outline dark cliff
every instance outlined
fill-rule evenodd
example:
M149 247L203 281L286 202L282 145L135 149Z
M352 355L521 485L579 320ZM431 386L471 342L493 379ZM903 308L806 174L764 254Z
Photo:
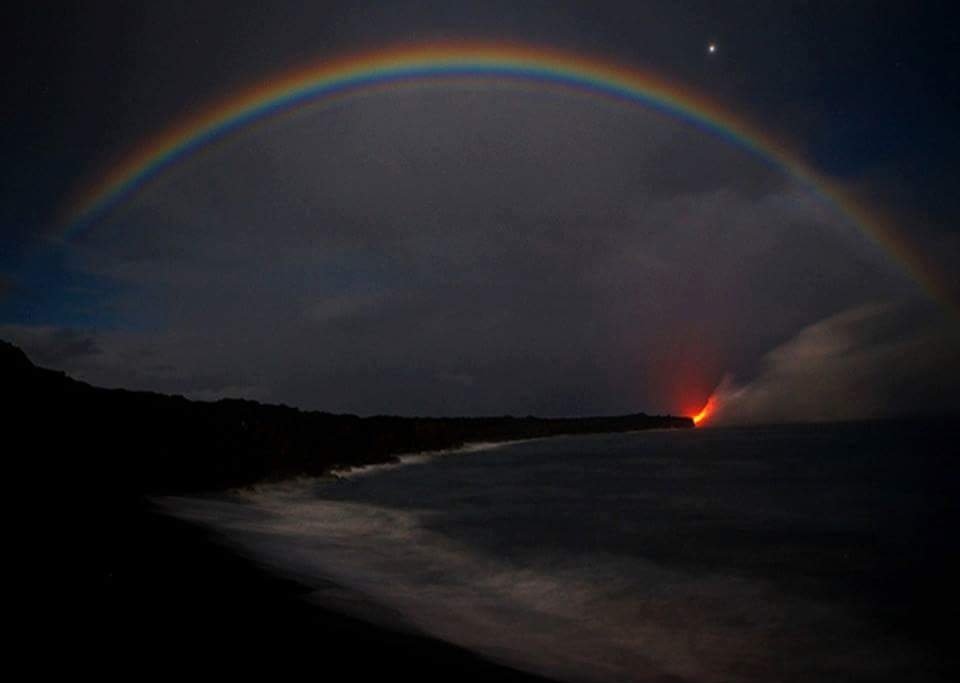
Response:
M610 417L571 418L501 417L467 418L409 418L386 416L364 417L303 411L288 406L265 405L246 400L194 401L155 393L100 389L72 379L62 373L38 368L16 347L0 341L0 369L11 425L26 434L31 464L42 469L46 464L58 471L79 469L85 479L101 476L117 485L144 493L171 493L213 490L303 475L320 475L335 467L388 461L403 453L456 447L471 441L497 441L557 435L629 431L656 428L692 428L690 418L639 414Z
M318 667L331 677L382 681L402 677L420 681L507 681L533 683L543 679L511 671L453 646L412 633L388 631L305 601L313 589L275 576L223 546L202 529L156 513L149 495L207 491L300 475L325 474L331 467L385 461L403 452L452 447L471 441L692 425L688 419L644 416L559 420L499 418L433 419L336 415L236 400L197 402L153 393L100 389L72 379L62 373L38 368L17 348L0 341L0 424L4 435L3 464L15 549L8 564L22 574L14 584L30 605L16 623L19 631L33 634L46 659L68 662L72 670L90 670L109 680L138 670L214 673L220 678L260 671L274 677Z

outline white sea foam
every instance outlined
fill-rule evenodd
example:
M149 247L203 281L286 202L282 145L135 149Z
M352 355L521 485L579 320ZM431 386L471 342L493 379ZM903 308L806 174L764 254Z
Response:
M315 586L331 580L361 595L424 632L454 642L515 667L570 681L682 680L707 682L733 680L823 681L846 671L850 678L896 669L897 651L866 650L856 635L864 626L830 606L781 594L772 583L718 574L690 574L651 562L608 554L551 556L523 564L489 555L430 529L431 512L327 500L316 495L316 486L335 486L339 483L301 480L237 493L224 499L166 498L159 501L171 514L210 526L260 562ZM339 607L376 619L358 603L343 602ZM830 641L823 636L822 624L830 624Z
M389 462L366 465L337 467L331 470L331 476L341 479L360 477L383 472L407 466L424 464L440 457L452 455L472 453L490 450L529 440L516 440L514 441L492 442L472 442L456 448L426 451L418 453L399 455L397 459Z

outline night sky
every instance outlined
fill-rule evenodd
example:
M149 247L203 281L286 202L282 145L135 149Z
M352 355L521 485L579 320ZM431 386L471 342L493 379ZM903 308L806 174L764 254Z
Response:
M99 385L155 390L206 399L234 396L338 412L420 414L516 414L575 415L631 411L695 413L717 386L728 420L832 419L957 411L960 374L960 194L956 190L960 111L960 41L949 2L523 2L24 2L3 20L4 77L0 177L0 336L22 346L34 361ZM429 87L407 84L326 105L320 101L256 123L172 165L91 227L67 235L64 212L71 196L141 142L198 109L299 65L396 46L493 40L556 49L652 70L678 87L713 101L795 150L813 168L893 227L934 292L819 193L759 154L662 111L538 85L465 79Z

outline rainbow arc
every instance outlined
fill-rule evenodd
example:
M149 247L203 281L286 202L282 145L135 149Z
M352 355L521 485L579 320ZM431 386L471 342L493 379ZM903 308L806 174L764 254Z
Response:
M64 239L68 239L106 219L111 211L168 168L253 123L293 109L413 83L480 78L566 88L593 96L654 108L724 138L786 170L843 212L868 238L893 256L928 293L950 304L950 298L921 254L902 238L884 216L870 210L840 186L821 176L784 142L774 138L686 86L666 80L649 71L554 49L504 44L455 43L390 48L315 63L281 74L228 97L148 138L74 196L61 223Z

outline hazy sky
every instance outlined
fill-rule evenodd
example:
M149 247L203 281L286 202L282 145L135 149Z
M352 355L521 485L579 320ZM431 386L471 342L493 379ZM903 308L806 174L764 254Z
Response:
M819 419L828 405L850 417L957 409L956 314L929 299L895 261L819 195L764 159L664 113L532 85L477 83L403 87L267 119L170 168L99 223L66 243L49 239L68 193L130 147L197 107L304 61L401 42L487 38L551 46L645 66L717 100L802 149L807 161L845 187L857 188L924 255L956 301L958 248L956 179L957 39L945 28L946 10L893 9L886 3L497 3L269 3L240 10L236 3L94 3L27 4L4 31L17 56L5 90L0 218L0 336L21 344L34 360L98 384L160 390L204 398L239 396L335 411L417 414L508 413L694 412L725 376L745 419Z

